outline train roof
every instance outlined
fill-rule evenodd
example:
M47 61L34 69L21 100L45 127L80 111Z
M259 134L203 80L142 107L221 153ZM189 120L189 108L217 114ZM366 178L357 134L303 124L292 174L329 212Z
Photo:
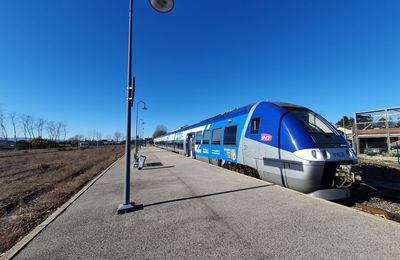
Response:
M182 131L200 126L205 124L209 124L213 123L229 118L249 113L250 110L255 103L252 103L240 108L233 109L222 114L219 114L210 118L203 120L198 123L180 128L168 133L162 136L173 134Z
M252 103L240 108L233 109L222 114L219 114L210 118L203 120L198 123L191 125L182 127L173 131L166 133L164 136L176 133L182 131L200 126L205 124L209 124L213 123L229 118L249 113L249 112L255 103ZM308 109L304 107L289 103L281 102L276 102L264 101L276 105L283 108L287 108Z
M280 107L285 108L289 108L289 109L291 108L302 109L309 110L305 107L289 103L283 102L269 102L272 103Z

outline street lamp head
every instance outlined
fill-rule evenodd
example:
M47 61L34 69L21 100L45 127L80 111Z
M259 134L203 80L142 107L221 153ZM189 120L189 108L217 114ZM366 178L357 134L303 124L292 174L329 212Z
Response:
M174 1L172 0L149 0L150 5L157 11L162 13L166 13L172 10L174 6Z
M141 109L146 110L147 110L147 108L145 104L143 108Z

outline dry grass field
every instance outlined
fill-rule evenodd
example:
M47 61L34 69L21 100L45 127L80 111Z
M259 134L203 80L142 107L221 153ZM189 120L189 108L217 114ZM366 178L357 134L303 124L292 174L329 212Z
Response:
M65 202L89 181L104 169L124 154L124 146L105 146L105 147L81 149L76 148L40 150L32 151L0 152L0 254L7 250L23 236L35 227L54 211L54 210Z

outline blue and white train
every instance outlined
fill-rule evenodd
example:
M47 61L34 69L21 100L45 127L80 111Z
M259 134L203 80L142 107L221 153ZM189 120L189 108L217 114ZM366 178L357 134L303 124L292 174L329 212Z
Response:
M286 103L261 101L205 120L193 125L184 127L159 137L154 140L155 145L188 156L239 171L291 189L310 194L314 196L330 200L342 199L349 196L348 186L360 180L359 169L357 165L357 157L341 133L326 120L316 113L304 107Z

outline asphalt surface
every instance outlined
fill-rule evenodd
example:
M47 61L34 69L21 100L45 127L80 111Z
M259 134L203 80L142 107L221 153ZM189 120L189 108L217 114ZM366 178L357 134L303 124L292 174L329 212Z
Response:
M146 148L141 151L147 156L147 162L158 166L147 167L141 171L134 170L132 174L131 195L136 203L145 205L143 210L122 215L115 214L118 204L122 201L124 166L124 159L114 166L18 254L16 259L182 259L330 259L398 259L400 252L400 228L399 224L282 188L260 180L242 175L176 154L155 148Z

